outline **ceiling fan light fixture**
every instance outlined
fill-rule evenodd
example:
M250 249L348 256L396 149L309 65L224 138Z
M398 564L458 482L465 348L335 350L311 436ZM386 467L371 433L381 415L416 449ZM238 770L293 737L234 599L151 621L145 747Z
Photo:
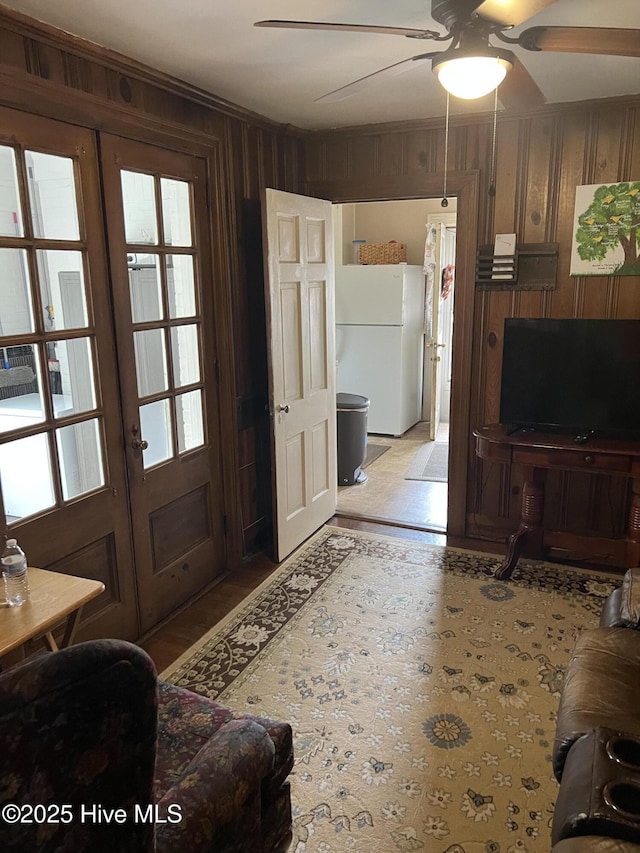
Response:
M455 50L443 52L440 59L436 58L432 59L432 68L442 86L453 96L469 100L483 97L497 88L513 65L513 55L510 51L492 47L475 54Z

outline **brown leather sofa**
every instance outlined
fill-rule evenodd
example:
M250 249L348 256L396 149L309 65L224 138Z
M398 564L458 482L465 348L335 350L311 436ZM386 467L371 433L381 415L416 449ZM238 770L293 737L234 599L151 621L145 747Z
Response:
M640 629L640 569L631 569L625 575L622 586L609 596L602 611L599 628L585 631L578 639L566 672L558 713L553 754L553 769L560 786L554 813L552 833L553 853L640 853Z

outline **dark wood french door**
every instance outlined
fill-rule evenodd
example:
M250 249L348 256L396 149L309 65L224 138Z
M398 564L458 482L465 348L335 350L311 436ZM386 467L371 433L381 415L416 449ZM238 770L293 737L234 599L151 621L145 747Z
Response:
M136 585L134 576L118 379L115 369L115 347L105 251L95 136L90 131L7 109L0 109L0 505L5 535L18 537L30 564L103 581L107 590L85 608L78 638L111 635L132 639L139 634Z
M222 526L219 425L213 333L212 278L206 197L206 172L203 160L112 136L101 135L101 156L116 326L118 358L135 561L139 591L141 627L144 632L222 572L225 554Z
M138 637L221 573L225 562L211 265L206 197L206 165L203 160L106 135L100 137L101 155L93 131L0 108L0 509L5 535L18 537L32 565L103 580L107 591L88 606L78 633L80 639L96 636Z

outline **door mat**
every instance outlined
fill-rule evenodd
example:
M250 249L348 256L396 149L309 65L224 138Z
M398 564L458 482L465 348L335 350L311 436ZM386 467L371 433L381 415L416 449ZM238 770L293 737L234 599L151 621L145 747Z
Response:
M449 447L448 442L440 442L436 441L425 443L418 451L405 477L408 480L417 480L437 482L448 482L448 455Z
M362 467L365 468L391 448L389 445L384 445L368 443L366 457Z

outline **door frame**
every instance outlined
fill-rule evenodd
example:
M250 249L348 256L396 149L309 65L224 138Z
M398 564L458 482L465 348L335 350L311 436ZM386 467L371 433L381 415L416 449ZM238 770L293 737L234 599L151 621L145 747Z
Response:
M423 371L422 398L422 420L431 420L431 414L434 408L433 392L439 393L438 385L440 384L441 375L442 355L436 364L441 365L434 370L432 358L438 357L438 352L431 352L430 356L427 355L427 349L433 350L433 345L425 344ZM457 223L457 212L444 212L440 213L429 214L427 220L428 225L432 224L441 228L456 227ZM436 255L438 262L434 274L435 280L432 284L434 303L434 314L435 312L435 296L440 293L442 264L441 253L441 247L438 245ZM430 424L430 429L434 441L439 424ZM438 306L438 317L440 313L440 306Z
M452 377L450 419L447 537L463 539L465 535L467 507L467 480L470 456L473 452L470 424L471 402L470 394L456 393L456 389L470 389L472 373L472 348L464 343L473 340L473 321L475 309L475 264L478 240L477 233L480 175L478 169L447 173L447 197L457 197L456 270L456 287L454 291L454 326L452 348ZM442 197L443 172L418 176L413 175L391 176L305 182L303 191L306 195L329 198L333 203L352 203Z

